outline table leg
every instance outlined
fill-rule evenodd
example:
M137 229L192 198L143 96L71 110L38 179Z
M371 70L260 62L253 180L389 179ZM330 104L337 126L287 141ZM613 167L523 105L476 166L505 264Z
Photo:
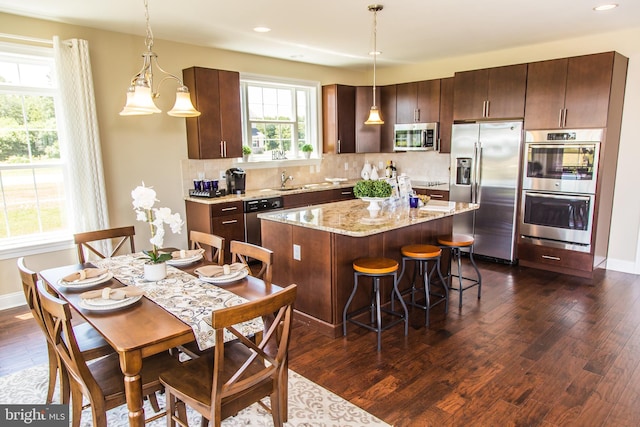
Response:
M120 361L121 369L124 375L124 385L130 426L141 427L145 426L145 418L143 406L142 386L142 382L140 373L142 368L142 356L140 351L120 353Z

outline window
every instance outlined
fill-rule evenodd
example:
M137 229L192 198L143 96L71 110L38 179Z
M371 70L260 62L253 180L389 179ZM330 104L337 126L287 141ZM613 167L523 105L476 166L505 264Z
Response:
M277 79L260 76L241 75L241 88L243 135L243 145L251 148L251 161L275 161L299 159L304 157L302 147L308 144L313 147L313 157L319 157L319 109L318 104L319 82Z
M55 69L52 49L0 44L0 249L58 240L69 239L68 213L65 195L64 176L64 163L61 158L56 118L56 103L58 94L54 76Z

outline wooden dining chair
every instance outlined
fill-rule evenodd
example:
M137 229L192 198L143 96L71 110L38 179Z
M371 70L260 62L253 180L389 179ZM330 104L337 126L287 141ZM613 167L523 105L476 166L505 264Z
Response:
M257 402L272 414L274 426L282 426L287 417L282 400L286 393L288 375L287 371L288 349L297 286L293 284L277 293L249 302L213 311L212 316L212 325L215 330L215 348L212 357L201 357L182 364L179 369L168 370L161 374L160 380L166 389L168 426L175 426L175 422L184 423L185 404L197 411L215 427L220 426L222 420ZM264 317L265 331L257 343L242 335L233 325L253 319L259 316ZM224 345L225 330L233 334L238 339ZM266 396L270 397L270 408L261 401Z
M219 265L224 264L224 238L213 234L191 230L189 236L191 249L205 249L205 259L210 262L213 262Z
M252 276L257 277L261 279L268 284L272 283L273 252L266 248L249 243L234 240L230 242L230 251L232 255L232 262L241 262L248 266ZM260 261L261 265L259 270L255 272L249 267L253 260Z
M79 346L72 323L71 309L68 303L49 293L43 281L39 281L36 286L40 301L45 328L57 354L58 359L68 373L71 393L72 427L79 427L83 408L83 397L87 400L92 412L93 426L104 427L108 426L106 411L126 403L124 379L120 366L119 356L116 352L87 364L87 360L79 350ZM163 390L158 376L164 369L176 369L180 362L165 352L143 359L143 366L141 371L143 396L151 397L155 401L155 392ZM165 415L164 412L148 418L148 421L160 418ZM154 406L157 412L157 401Z
M122 227L98 230L74 234L74 241L77 246L78 258L80 263L86 262L85 249L100 258L106 258L114 256L125 244L129 240L130 252L134 254L135 250L134 240L135 230L133 226ZM118 239L112 249L107 253L102 249L96 247L98 242L102 242L106 240L113 240Z
M21 278L23 290L27 304L31 312L33 317L43 332L46 340L48 359L49 375L46 404L52 403L55 386L58 376L60 379L60 402L67 405L69 398L69 385L64 369L60 369L59 362L52 342L46 330L41 310L39 297L36 288L38 277L37 273L26 267L24 257L17 259L17 264ZM91 325L85 322L83 323L76 323L73 328L78 344L78 349L86 360L90 360L114 353L113 349Z

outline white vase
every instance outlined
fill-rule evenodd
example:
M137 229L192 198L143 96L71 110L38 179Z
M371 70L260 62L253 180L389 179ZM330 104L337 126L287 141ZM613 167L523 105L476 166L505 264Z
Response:
M379 175L377 169L377 168L375 165L371 167L370 179L373 180L377 180L379 179Z
M366 180L370 179L371 169L371 165L367 162L366 161L361 172L361 178L365 180Z
M147 281L158 281L166 278L167 274L166 263L162 262L163 263L144 263L144 279Z

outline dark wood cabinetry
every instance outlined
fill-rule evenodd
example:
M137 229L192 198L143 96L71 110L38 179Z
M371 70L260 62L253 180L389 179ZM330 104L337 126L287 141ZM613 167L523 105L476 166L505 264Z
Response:
M454 120L468 120L510 118L524 118L525 94L527 79L527 64L514 65L455 73L454 98L454 111L453 116Z
M345 153L354 153L356 148L355 139L356 87L335 84L322 87L323 111L323 152L336 154Z
M283 207L287 209L292 208L300 207L333 202L344 200L353 199L353 187L349 187L347 188L340 188L325 190L284 195L283 198Z
M381 129L381 125L367 125L364 123L367 119L373 102L373 86L356 86L355 126L356 152L361 153L380 152ZM376 103L379 103L381 90L378 86L376 89ZM387 118L382 116L386 123Z
M238 157L242 157L242 141L240 95L239 73L230 71L218 70L199 67L191 67L183 71L183 81L190 88L192 100L196 109L201 112L200 117L186 118L188 154L189 159L212 159Z
M420 188L416 188L414 189L417 194L421 194L430 196L432 200L447 201L449 200L449 191L443 190L430 189Z
M439 121L440 105L440 79L405 83L396 85L396 123L430 123Z
M225 263L231 263L231 256L229 248L230 241L235 240L244 241L244 221L243 202L239 201L213 204L208 204L189 201L186 201L187 232L194 230L221 236L225 239Z
M380 152L385 153L389 153L393 152L394 138L394 126L397 122L396 115L396 85L381 86L381 98L379 102L382 117L385 122L381 127L380 142Z
M440 108L439 131L439 140L440 142L439 153L450 153L451 149L451 140L453 120L454 87L454 77L441 79L440 90Z
M626 62L626 58L614 52L604 53L530 63L527 81L525 124L525 129L586 128L603 128L607 126L611 90L617 63Z

